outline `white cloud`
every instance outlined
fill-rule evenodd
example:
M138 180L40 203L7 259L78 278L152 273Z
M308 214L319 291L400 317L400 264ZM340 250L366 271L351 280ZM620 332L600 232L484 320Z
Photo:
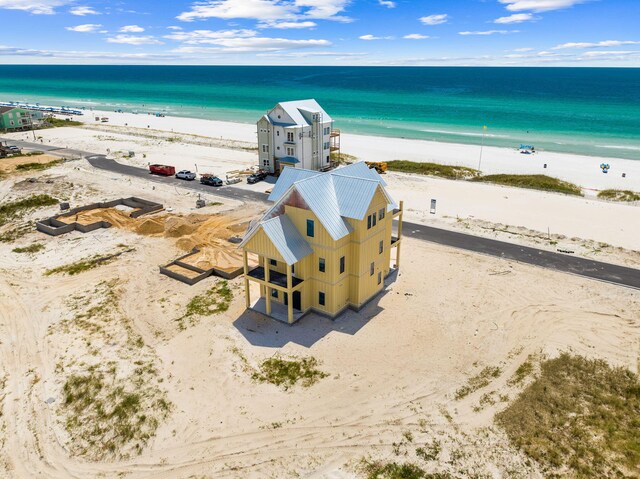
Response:
M390 0L378 0L378 3L382 6L384 6L388 8L394 8L396 7L396 3Z
M640 51L590 51L583 53L583 56L588 57L594 57L615 56L624 56L632 54L640 54Z
M427 39L431 37L425 35L419 34L409 34L402 37L405 39L416 40Z
M132 35L121 34L111 37L107 37L107 42L112 43L134 45L155 45L164 43L151 36L138 36Z
M501 17L494 20L494 23L499 24L506 24L519 23L536 20L532 13L522 13L520 14L513 14L509 16Z
M394 38L390 36L383 37L375 36L371 34L367 34L359 37L360 40L370 41L379 40L390 40Z
M140 33L145 31L145 29L144 28L137 25L126 25L128 26L124 26L119 29L119 32L124 33Z
M85 6L78 6L70 9L69 12L70 14L78 16L93 15L99 15L100 13L96 11L91 7Z
M459 35L467 36L474 35L483 36L487 36L497 34L507 34L520 32L517 30L489 30L487 31L465 31L459 32Z
M614 47L628 45L635 45L640 44L640 41L628 41L606 40L608 41L594 42L574 42L561 44L556 46L552 48L552 50L569 49L594 48L592 47Z
M265 22L258 25L259 28L289 29L301 29L312 28L318 25L314 21L284 21L282 22Z
M50 15L55 13L55 8L70 3L70 0L0 0L0 9L9 9L26 11L33 14L46 14Z
M513 50L516 52L530 52L534 50L534 48L526 47L522 48L519 48Z
M87 33L94 32L101 28L103 26L99 24L81 24L83 25L79 25L71 27L65 27L66 30L76 32Z
M165 27L170 30L177 31L183 30L183 28L179 26L167 26L169 27Z
M578 4L584 3L591 0L498 0L502 3L507 5L506 8L510 11L530 11L539 12L557 10L571 7Z
M320 19L340 21L352 21L347 17L337 15L343 12L350 0L209 0L192 4L191 9L180 14L177 18L183 21L191 21L210 18L233 19L254 19L263 22L276 22Z
M282 50L330 46L331 42L324 40L308 39L310 40L296 40L280 38L252 37L247 38L223 38L208 42L219 46L215 47L186 46L177 48L171 51L177 53L234 53L257 52L273 52Z
M163 38L193 45L198 44L219 44L221 39L236 38L245 38L256 37L257 31L245 29L246 30L222 30L218 31L204 30L197 30L188 32L182 31L175 32L164 36Z
M448 14L433 14L435 15L424 16L419 19L423 24L428 25L436 25L446 23L448 20Z
M358 57L367 56L369 53L361 52L342 52L320 51L297 51L299 52L278 53L280 52L272 53L259 53L255 55L258 57L281 58L298 58L321 57Z

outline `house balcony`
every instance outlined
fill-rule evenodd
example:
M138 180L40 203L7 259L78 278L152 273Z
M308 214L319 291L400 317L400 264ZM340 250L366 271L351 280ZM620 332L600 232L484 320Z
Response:
M285 291L287 290L287 275L269 269L269 286ZM260 266L247 273L249 277L262 283L266 284L265 273L264 267ZM292 290L297 290L298 288L304 281L300 278L292 277Z

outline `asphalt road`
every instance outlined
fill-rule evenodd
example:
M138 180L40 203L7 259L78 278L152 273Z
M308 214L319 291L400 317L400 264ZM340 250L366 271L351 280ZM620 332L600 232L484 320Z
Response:
M410 237L443 245L520 262L637 289L640 289L640 270L549 251L519 245L448 230L412 223L404 221L403 226L403 236ZM61 156L79 156L86 157L90 164L96 168L122 174L146 179L162 184L173 185L217 195L227 198L267 203L267 195L261 192L248 190L231 186L215 187L204 185L194 181L190 182L169 177L152 176L146 169L120 164L103 156L77 150L64 149L33 143L18 141L8 142L24 148L37 149Z

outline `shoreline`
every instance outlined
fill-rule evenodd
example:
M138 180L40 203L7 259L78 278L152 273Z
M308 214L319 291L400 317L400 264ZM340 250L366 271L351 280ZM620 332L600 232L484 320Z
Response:
M341 152L355 156L358 160L371 161L383 161L404 160L462 166L479 169L485 174L543 174L574 183L588 191L597 191L605 189L624 189L640 191L640 161L617 158L579 155L546 151L539 151L531 155L520 154L516 149L490 146L483 146L480 159L480 147L475 145L379 136L372 136L343 133L341 137ZM256 144L256 132L254 124L171 116L158 117L150 114L123 113L94 110L79 117L74 116L70 118L92 126L99 125L155 130L179 134L188 134L217 139ZM606 175L599 169L602 163L610 164L610 170ZM95 116L110 118L108 124L95 121Z
M480 148L484 136L484 146L488 148L512 149L521 144L532 144L538 146L537 151L558 154L601 159L607 161L619 160L640 161L640 144L632 145L624 141L620 144L607 144L617 140L608 137L594 138L586 134L582 135L583 143L572 143L565 133L544 132L531 131L536 137L529 137L530 131L495 130L491 125L485 135L472 126L461 127L457 125L442 123L402 123L395 119L377 120L368 120L361 118L343 118L336 120L337 125L348 135L416 141L441 144L460 145ZM256 125L252 118L258 118L264 111L256 111L250 120L245 117L254 110L202 107L202 111L190 106L141 104L137 106L127 103L121 104L117 102L110 105L84 100L56 98L58 99L43 99L39 102L23 100L2 103L10 103L59 109L64 108L77 110L84 113L83 117L90 117L94 114L124 114L152 118L157 112L167 118L180 119L218 123L233 123L239 125ZM374 123L378 126L371 132L366 126L367 121ZM420 132L439 134L435 138L425 137ZM65 107L50 106L60 104L81 106ZM208 114L199 114L204 110ZM500 139L497 143L491 140ZM217 119L221 117L229 119Z

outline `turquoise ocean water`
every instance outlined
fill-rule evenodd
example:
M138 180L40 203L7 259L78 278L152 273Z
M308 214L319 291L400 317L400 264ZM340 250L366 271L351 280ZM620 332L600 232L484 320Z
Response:
M37 102L59 106L147 112L162 112L171 115L252 123L278 101L311 98L317 98L343 132L475 144L482 142L483 125L487 125L485 145L516 147L522 143L535 145L537 149L640 160L640 69L590 68L474 68L452 67L340 67L176 66L78 66L0 65L0 100Z

